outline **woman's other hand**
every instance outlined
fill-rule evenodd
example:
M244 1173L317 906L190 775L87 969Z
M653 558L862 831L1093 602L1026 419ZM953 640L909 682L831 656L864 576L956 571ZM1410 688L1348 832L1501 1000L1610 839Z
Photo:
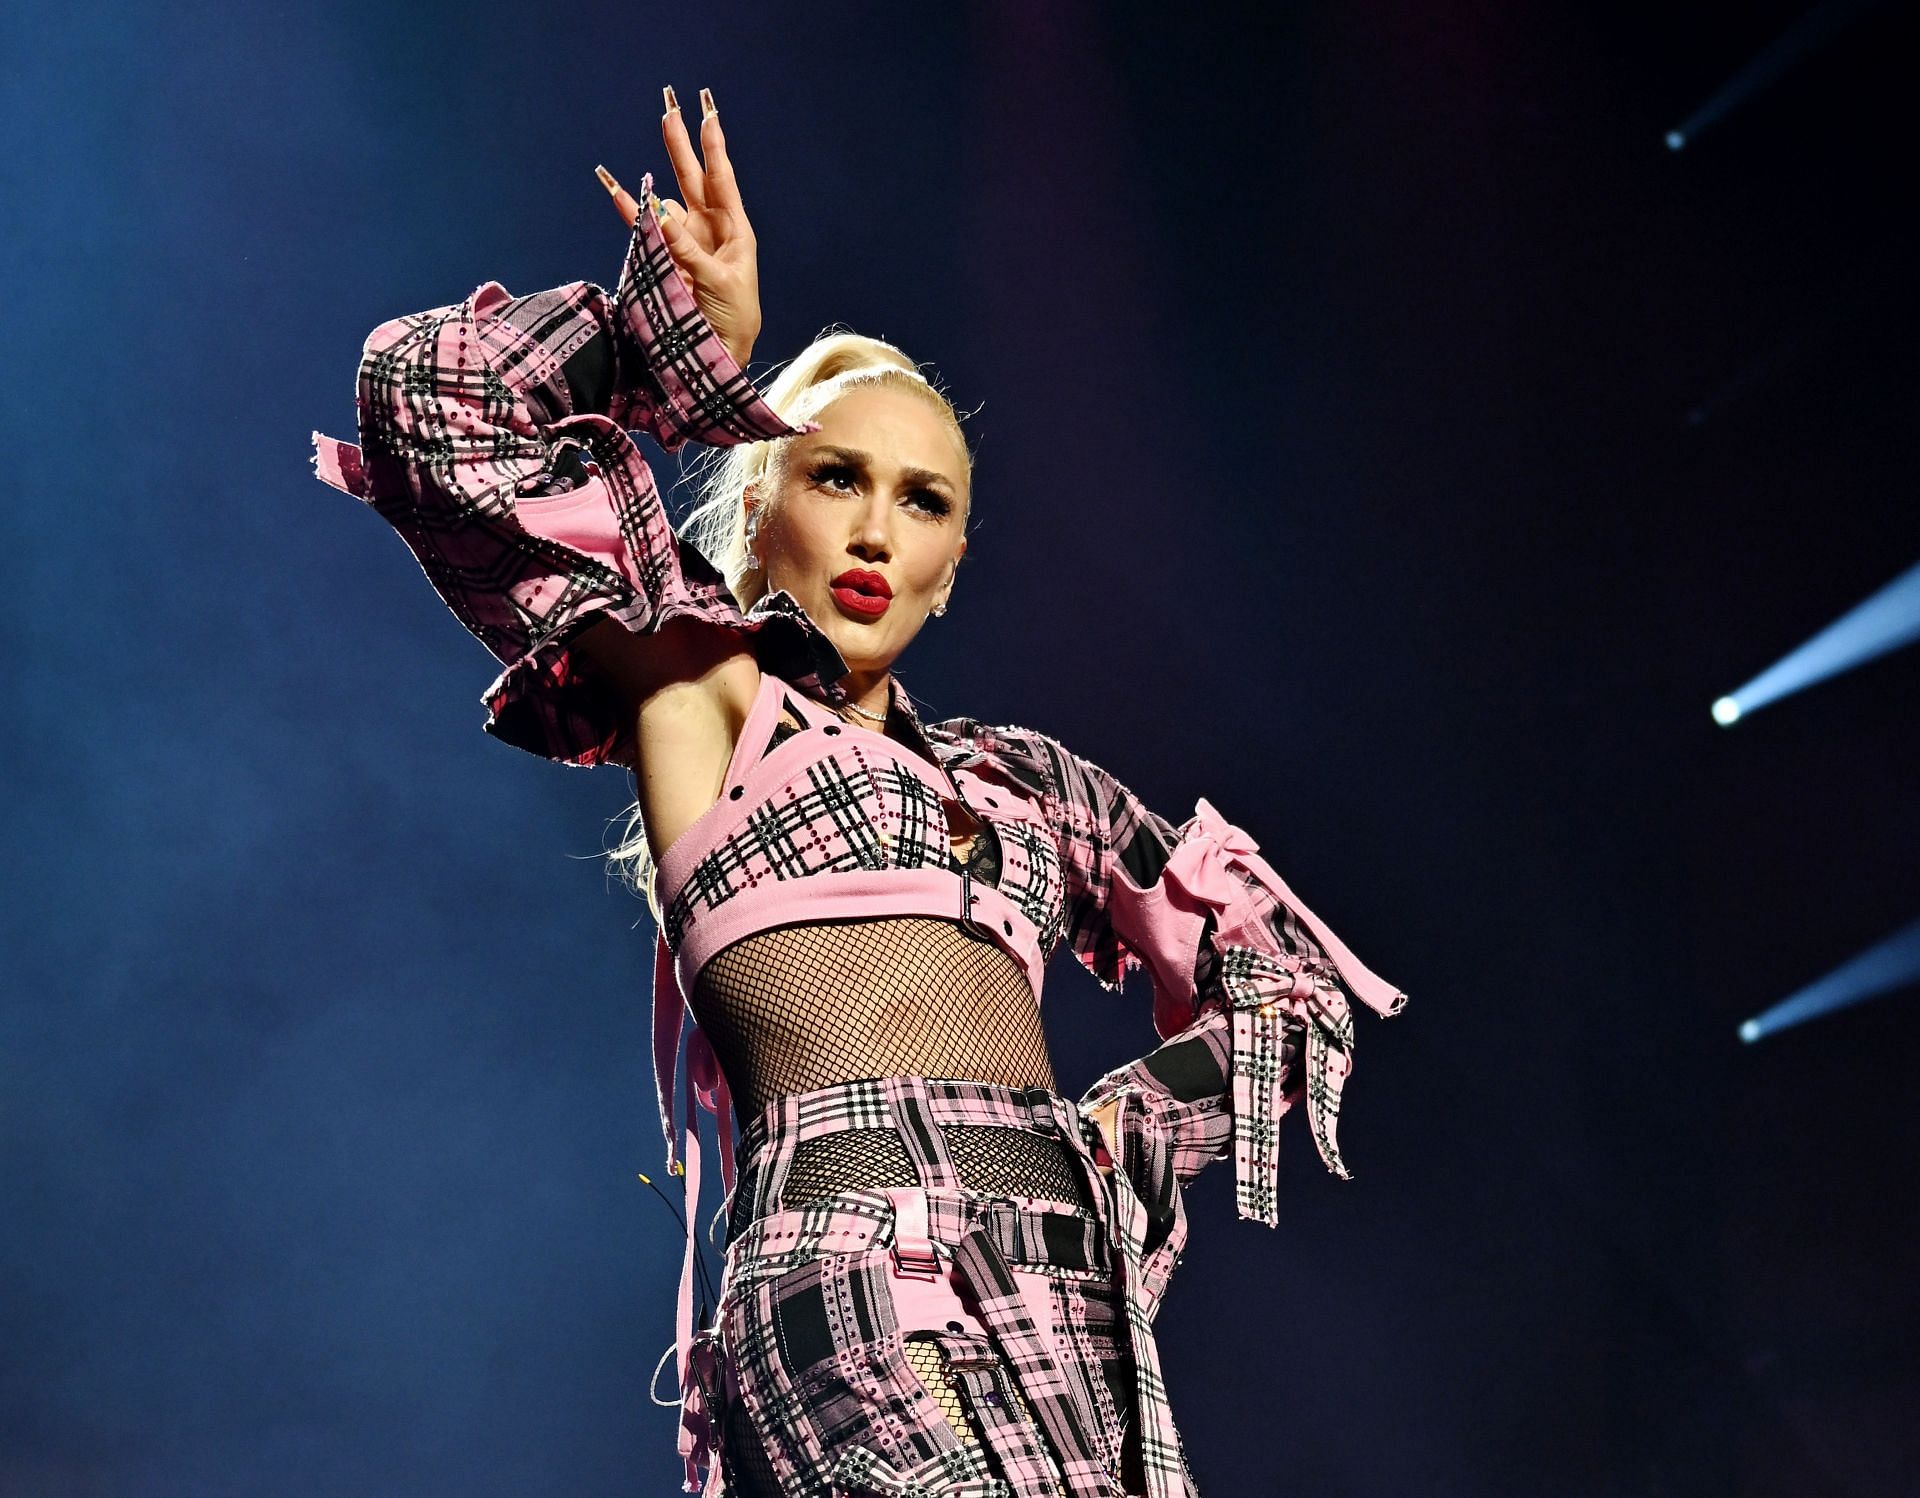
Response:
M761 327L756 241L741 202L721 125L709 90L701 89L702 114L700 152L696 152L671 86L663 89L662 135L684 202L661 198L653 204L666 245L700 310L738 364L746 366ZM641 206L601 167L597 171L629 228L635 223Z

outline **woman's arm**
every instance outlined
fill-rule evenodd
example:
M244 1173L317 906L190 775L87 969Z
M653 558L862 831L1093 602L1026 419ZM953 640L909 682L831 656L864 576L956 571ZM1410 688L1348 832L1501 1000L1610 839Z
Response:
M697 630L661 631L669 620L688 618L740 634L758 632L699 553L679 546L650 471L622 425L632 422L671 449L692 438L722 445L795 431L765 405L697 301L652 214L638 215L615 294L581 282L516 299L490 281L462 303L390 320L367 338L359 371L360 447L316 436L318 476L367 502L395 526L453 613L507 668L485 692L488 733L568 764L633 763L634 684L650 640L690 640ZM711 644L686 662L696 675L711 665Z
M1239 1215L1275 1224L1278 1120L1304 1094L1316 1146L1331 1171L1347 1176L1336 1141L1339 1101L1353 1051L1352 1001L1389 1015L1403 1007L1405 996L1364 967L1261 857L1254 841L1202 799L1193 817L1179 827L1158 816L1111 774L1034 731L966 723L964 737L1026 785L1043 787L1065 867L1066 941L1101 984L1118 991L1131 969L1144 965L1152 978L1158 1050L1101 1078L1080 1103L1097 1118L1116 1157L1124 1153L1130 1128L1152 1131L1176 1180L1188 1180L1210 1161L1234 1154Z
M1261 857L1256 842L1202 799L1193 817L1177 829L1153 813L1110 774L1070 755L1062 778L1076 835L1068 837L1069 941L1103 980L1116 983L1133 961L1145 966L1153 979L1155 1024L1165 1043L1157 1051L1102 1078L1088 1094L1094 1105L1135 1095L1168 1136L1175 1173L1183 1180L1232 1151L1239 1215L1275 1224L1278 1129L1281 1116L1304 1094L1315 1145L1330 1171L1348 1177L1336 1140L1341 1091L1352 1064L1354 1000L1385 1016L1400 1012L1406 996L1367 969Z

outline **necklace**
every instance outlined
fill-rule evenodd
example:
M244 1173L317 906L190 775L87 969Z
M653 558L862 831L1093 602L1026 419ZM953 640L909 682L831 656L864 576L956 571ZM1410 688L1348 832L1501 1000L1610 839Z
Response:
M884 724L887 720L888 714L874 712L849 701L842 705L841 711L855 713L873 722Z

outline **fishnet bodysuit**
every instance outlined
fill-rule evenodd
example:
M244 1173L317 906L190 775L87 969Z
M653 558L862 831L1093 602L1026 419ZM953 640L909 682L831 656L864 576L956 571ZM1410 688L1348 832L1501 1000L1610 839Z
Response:
M747 1117L783 1097L856 1079L904 1075L963 1079L1052 1090L1056 1086L1032 989L1020 964L994 942L958 921L917 915L807 922L757 932L709 958L696 979L689 1004ZM947 1130L955 1165L966 1188L1085 1205L1077 1168L1059 1141L1015 1129L984 1127ZM887 1130L862 1130L808 1140L796 1148L780 1197L785 1206L855 1188L917 1184L917 1176L897 1137ZM979 883L996 884L1001 866L998 835L956 803L948 803L949 820L958 836L950 857ZM735 1197L734 1224L741 1227L757 1196L750 1169ZM765 750L801 730L783 715Z
M961 1078L1021 1087L1055 1088L1035 998L1021 965L995 943L956 920L915 915L802 923L763 931L731 944L707 961L696 980L689 1004L746 1115L753 1116L781 1097L850 1080L898 1075ZM993 885L1000 876L1000 842L991 825L972 820L962 805L948 802L948 815L956 835L951 867ZM800 728L782 718L766 747L768 751Z

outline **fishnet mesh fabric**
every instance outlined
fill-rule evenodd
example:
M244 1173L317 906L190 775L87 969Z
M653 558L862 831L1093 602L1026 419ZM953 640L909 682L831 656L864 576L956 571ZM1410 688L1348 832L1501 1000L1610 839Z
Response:
M782 1498L782 1490L770 1457L743 1400L734 1400L728 1411L723 1426L722 1447L726 1494L731 1498Z
M964 1444L977 1444L978 1438L968 1418L963 1397L949 1370L946 1356L933 1338L925 1333L908 1335L903 1341L905 1357L914 1374L933 1396L944 1419Z
M1092 1209L1083 1178L1066 1146L1051 1136L1011 1127L951 1124L940 1127L948 1153L963 1188L995 1195L1021 1196L1070 1204L1088 1212Z
M1068 1149L1057 1139L1013 1127L952 1124L939 1126L962 1187L982 1194L1024 1197L1067 1204L1081 1211L1092 1211L1084 1181ZM919 1185L918 1173L901 1139L891 1128L846 1129L795 1144L778 1205L792 1207L856 1189ZM741 1234L754 1217L763 1162L757 1159L744 1167L727 1215L729 1241Z
M962 1188L987 1194L1021 1196L1064 1203L1089 1211L1084 1184L1067 1149L1056 1139L1017 1128L979 1125L945 1125L940 1127ZM780 1201L787 1207L822 1199L856 1187L879 1188L919 1184L914 1164L898 1135L889 1128L845 1130L801 1142L794 1147ZM757 1176L740 1193L750 1198Z
M903 1352L913 1373L934 1398L944 1419L963 1445L976 1446L981 1441L967 1408L966 1399L951 1371L946 1354L932 1335L925 1333L912 1333L903 1338ZM1034 1430L1042 1428L1025 1396L1015 1385L1011 1392L1019 1413Z
M1034 995L1019 964L991 940L950 919L906 916L836 922L812 922L755 933L725 948L703 965L689 1003L745 1113L756 1114L781 1097L858 1079L905 1075L975 1080L1010 1086L1056 1089Z
M885 1128L846 1130L802 1141L793 1147L787 1177L781 1192L782 1205L790 1206L827 1198L853 1187L914 1186L918 1178L911 1156L894 1130Z

